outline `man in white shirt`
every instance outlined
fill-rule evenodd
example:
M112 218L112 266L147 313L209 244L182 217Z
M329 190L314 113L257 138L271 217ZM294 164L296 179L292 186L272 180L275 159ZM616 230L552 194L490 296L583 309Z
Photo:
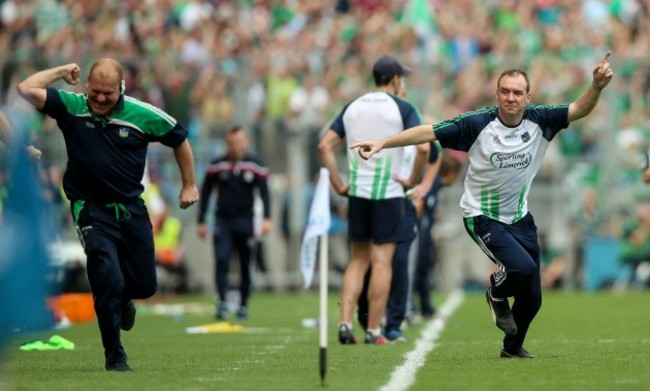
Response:
M351 259L343 278L339 340L343 344L354 344L358 343L352 331L352 314L362 289L364 275L371 265L372 271L368 293L369 310L365 342L372 344L385 344L389 341L381 335L380 322L385 311L392 272L391 263L399 233L398 228L404 215L404 188L395 178L399 174L403 159L403 148L382 152L377 160L367 161L348 149L349 181L344 183L337 166L334 150L345 137L348 147L361 140L371 138L376 139L397 134L407 128L421 124L421 117L416 107L410 103L398 97L403 87L403 78L411 73L393 57L383 56L373 65L373 73L376 89L363 95L346 105L319 142L320 155L323 166L329 169L331 184L340 195L349 196L349 236L351 243Z
M540 274L540 250L535 222L527 207L527 197L533 180L539 169L549 143L557 133L572 122L588 115L597 104L601 91L608 85L613 75L608 59L611 53L607 52L603 60L593 68L593 82L578 99L570 104L551 106L530 105L530 85L526 72L519 69L510 69L503 72L498 79L496 92L497 106L466 113L435 125L422 125L380 140L362 141L352 145L365 160L387 148L438 140L443 147L468 152L469 165L464 184L465 190L460 203L464 213L465 228L472 238L500 269L490 277L491 283L485 294L495 323L505 334L500 356L504 358L534 358L522 346L530 324L540 308L542 301ZM511 311L507 297L515 297Z

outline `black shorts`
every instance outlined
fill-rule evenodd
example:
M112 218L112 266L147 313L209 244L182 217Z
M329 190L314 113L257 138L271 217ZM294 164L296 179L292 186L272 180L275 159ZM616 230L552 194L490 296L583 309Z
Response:
M400 239L400 224L405 213L405 202L403 197L380 200L372 200L355 197L349 197L348 215L349 225L349 239L353 242L360 242L371 241L377 244L382 244L396 242Z

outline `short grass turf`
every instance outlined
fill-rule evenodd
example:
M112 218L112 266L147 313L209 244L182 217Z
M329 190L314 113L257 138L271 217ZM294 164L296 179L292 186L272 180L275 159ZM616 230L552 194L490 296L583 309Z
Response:
M155 301L137 302L138 314L134 330L122 334L133 373L110 373L105 371L99 332L95 322L76 325L67 329L27 334L17 334L6 348L0 366L0 390L284 390L378 390L388 383L394 370L405 363L405 355L414 348L427 322L416 325L404 330L409 342L384 346L342 346L337 342L338 293L331 293L328 302L330 325L328 329L327 370L323 387L319 373L319 346L318 329L302 327L302 318L318 318L319 304L316 292L291 294L253 294L247 321L230 320L245 327L242 333L186 334L185 328L215 322L211 296L193 296L171 298L157 297ZM446 320L445 327L416 373L414 382L405 383L413 390L650 390L650 292L608 293L593 294L554 292L545 293L543 306L529 331L525 347L538 357L529 361L498 358L502 334L492 323L483 293L466 293L461 306ZM74 351L23 352L18 349L21 343L35 339L46 340L56 333L76 343ZM162 304L171 314L156 314L154 303ZM435 294L435 303L443 306L446 294ZM197 311L182 314L182 303ZM362 340L362 333L357 325L354 333Z

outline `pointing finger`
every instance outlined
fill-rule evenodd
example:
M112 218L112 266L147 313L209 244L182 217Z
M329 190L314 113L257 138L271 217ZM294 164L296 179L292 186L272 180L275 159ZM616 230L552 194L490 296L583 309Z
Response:
M609 57L610 57L611 53L612 52L608 50L605 55L602 61L601 60L601 64L607 62Z
M361 158L365 160L368 160L370 156L368 155L370 154L365 152L361 149L362 148L358 149L358 153Z

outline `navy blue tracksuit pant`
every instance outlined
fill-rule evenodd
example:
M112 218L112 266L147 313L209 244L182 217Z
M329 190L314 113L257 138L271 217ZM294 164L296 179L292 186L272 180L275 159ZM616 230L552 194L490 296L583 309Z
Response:
M238 216L225 216L217 215L216 224L213 237L213 241L216 260L216 273L215 277L217 290L220 302L225 304L228 290L228 278L230 259L232 252L234 246L239 256L241 279L240 285L241 307L246 307L250 295L251 285L251 255L255 244L253 220L252 213Z
M477 216L464 219L465 228L472 238L500 269L490 276L493 297L499 298L514 297L512 312L518 331L516 335L506 335L503 341L503 348L509 353L517 353L523 345L524 340L530 324L541 307L542 301L540 274L540 249L537 233L537 229L532 215L529 213L520 220L512 224L508 224L482 216Z
M415 302L415 296L419 297L420 303L420 312L424 318L429 318L434 315L435 309L431 301L431 297L432 285L430 276L435 266L436 258L436 252L435 243L431 235L431 231L434 224L434 219L431 213L426 209L420 221L419 228L418 243L415 269L413 275L413 302ZM415 303L412 309L416 309Z
M132 299L142 299L150 297L155 293L157 286L154 245L152 227L144 202L140 197L127 203L97 204L86 201L73 201L71 205L74 221L87 257L87 275L94 299L94 305L102 340L106 362L109 364L125 360L127 356L120 340L120 332L123 304Z

